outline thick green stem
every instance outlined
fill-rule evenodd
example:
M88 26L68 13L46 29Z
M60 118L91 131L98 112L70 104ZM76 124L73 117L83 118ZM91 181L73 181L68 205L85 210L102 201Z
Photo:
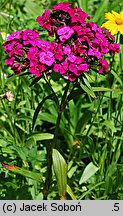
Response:
M49 191L52 179L52 152L53 148L57 145L56 144L58 137L58 133L60 125L60 121L61 119L62 113L64 110L66 106L67 99L67 95L70 83L71 82L67 82L67 84L65 88L64 94L63 94L61 102L58 108L58 114L57 118L56 125L54 133L54 137L52 143L49 143L51 144L47 146L47 172L44 188L44 200L46 200L49 193Z
M64 93L62 97L61 104L59 106L58 110L58 114L55 130L54 135L52 148L54 148L56 144L58 136L58 134L60 123L61 118L62 114L62 113L65 109L67 102L67 95L70 83L68 80L66 87L65 86L65 90Z
M62 112L58 112L58 115L55 129L53 141L52 146L52 150L54 148L57 141L59 128L62 114Z

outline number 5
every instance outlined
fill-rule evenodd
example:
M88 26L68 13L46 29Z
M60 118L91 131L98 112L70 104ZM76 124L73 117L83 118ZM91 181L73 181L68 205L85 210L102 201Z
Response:
M119 211L119 203L115 203L114 206L114 211Z

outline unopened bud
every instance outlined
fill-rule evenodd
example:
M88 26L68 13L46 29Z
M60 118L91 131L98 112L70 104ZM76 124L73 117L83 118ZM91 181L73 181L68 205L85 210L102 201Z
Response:
M14 100L14 96L12 92L9 90L5 93L5 95L6 99L10 102L12 102Z

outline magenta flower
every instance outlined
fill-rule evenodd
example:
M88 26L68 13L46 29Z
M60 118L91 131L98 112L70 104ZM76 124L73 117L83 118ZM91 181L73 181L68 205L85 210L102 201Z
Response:
M70 64L69 68L70 72L71 72L76 76L80 76L82 73L87 71L88 69L88 64L84 64L86 63L82 64L76 65L78 64L74 65L76 64Z
M36 65L32 67L30 67L29 72L33 74L37 77L39 77L41 74L37 66Z
M16 39L20 39L22 35L22 30L20 30L15 32L14 32L7 37L7 41L10 41Z
M112 54L112 56L116 53L114 52L120 53L120 46L116 43L112 43L114 44L110 44L109 47L109 52L111 56Z
M87 14L83 11L82 10L81 8L71 8L68 12L71 17L71 23L75 23L78 22L82 24L85 20L86 18L89 19L91 18L87 15L89 14Z
M86 27L84 24L84 26L78 25L73 25L72 28L79 38L80 37L85 35L85 31Z
M60 73L61 74L65 74L66 72L66 71L63 66L62 64L55 64L54 67L54 71Z
M55 64L54 67L54 71L60 73L60 74L65 76L66 77L67 77L67 73L69 68L68 62L66 61L62 62L64 63L59 64Z
M44 28L48 30L52 29L51 28L50 19L50 14L51 14L50 10L46 10L42 15L43 16L38 16L36 20L36 22L37 22Z
M52 42L41 40L38 32L34 30L27 29L23 32L22 30L15 32L8 36L7 41L3 45L3 47L8 56L5 62L15 73L19 73L25 70L25 69L36 76L40 76L44 73L49 74L53 72L53 71L60 74L65 78L70 80L72 82L74 81L85 72L91 72L95 66L99 71L99 73L108 72L108 62L104 58L105 54L114 55L117 51L119 54L120 50L119 44L115 43L115 39L110 33L93 22L85 21L91 18L80 8L72 8L71 4L62 2L57 5L53 6L51 11L47 9L42 15L37 17L36 21L40 24L42 28L48 31L49 36L53 37Z
M37 57L38 49L37 47L31 47L28 52L27 54L27 58L31 61L37 61Z
M108 62L104 59L100 59L99 61L101 68L100 66L99 73L103 73L103 71L107 73L108 71Z
M71 80L69 81L74 82L76 80L76 76L75 75L70 73L71 74L69 74L66 76L64 76L65 78Z
M64 26L66 27L61 27L57 29L57 33L61 42L64 42L69 39L74 32L74 30L68 26Z
M67 59L67 61L72 62L72 63L76 61L77 59L78 58L74 55L69 55Z
M54 67L54 71L60 73L62 75L64 75L64 77L69 79L69 77L71 81L73 81L84 72L88 70L88 64L85 63L84 59L80 58L82 57L77 57L73 55L69 55L71 56L67 57L65 61L60 64L55 64Z
M75 76L79 76L84 72L88 70L88 65L83 58L74 56L75 55L72 55L70 56L66 59L69 65L69 71L73 73Z
M54 44L54 51L53 49L54 53L54 56L56 60L61 61L63 60L64 53L62 44L60 43L58 44Z
M15 55L22 56L23 56L23 45L18 43L14 46L14 47L12 51L10 52L9 56Z
M59 10L67 12L70 8L71 4L69 3L62 2L57 5L54 5L52 8L52 10Z
M11 58L9 58L5 60L6 65L11 66L13 65L15 58L13 57Z
M14 46L15 45L17 41L13 40L11 41L7 41L3 44L3 48L4 48L7 54L8 54L13 50Z
M94 48L90 48L88 52L89 57L90 56L93 56L97 58L98 59L100 59L102 55L102 53L97 49L99 48L92 47Z
M42 75L42 72L46 70L46 68L43 64L40 63L36 65L35 63L31 68L30 66L29 72L37 76L38 77Z
M86 54L88 49L88 44L86 38L84 42L82 41L80 40L82 39L80 39L76 40L76 42L74 45L73 43L72 50L73 53L78 55L79 54L83 54L88 55Z
M105 29L106 28L100 28L102 29L102 33L108 37L106 38L109 38L114 41L116 40L114 36L112 35L110 35L112 34Z
M67 55L71 54L71 49L69 45L65 45L67 46L63 46L63 50L65 55Z
M39 33L37 33L37 32L33 30L28 29L24 31L22 35L23 43L25 45L30 44L34 45L35 43L35 39L39 38Z
M42 63L47 65L48 66L52 66L52 65L54 62L55 61L53 53L49 51L45 52L40 52L39 55L39 61Z
M37 40L36 42L36 46L38 46L38 48L39 48L43 51L47 51L52 49L52 47L50 43L51 42L41 40Z
M22 65L15 62L14 62L11 68L14 72L16 74L20 74L22 71Z

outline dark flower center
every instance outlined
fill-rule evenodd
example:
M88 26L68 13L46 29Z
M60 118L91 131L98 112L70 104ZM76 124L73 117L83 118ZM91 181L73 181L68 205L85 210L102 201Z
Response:
M62 11L58 11L54 12L53 14L51 14L50 18L55 20L56 21L56 25L58 26L63 25L69 25L71 23L71 19L70 15L66 12Z

